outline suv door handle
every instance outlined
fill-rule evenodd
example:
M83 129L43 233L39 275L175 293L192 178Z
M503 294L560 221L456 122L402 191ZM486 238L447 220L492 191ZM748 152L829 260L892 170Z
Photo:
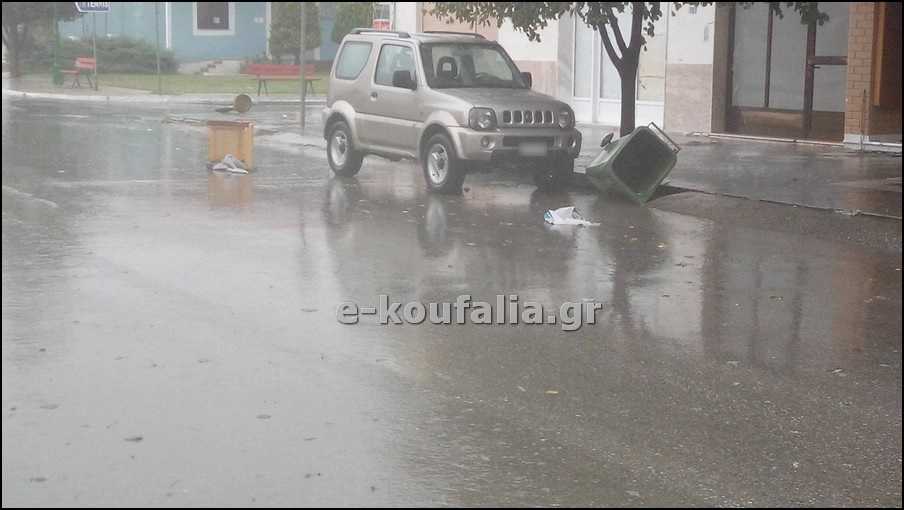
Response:
M372 100L373 99L377 99L378 95L377 92L371 92L370 96Z

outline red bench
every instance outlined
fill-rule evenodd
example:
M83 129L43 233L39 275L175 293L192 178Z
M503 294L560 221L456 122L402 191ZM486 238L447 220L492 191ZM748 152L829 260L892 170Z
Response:
M74 64L74 69L61 70L63 75L73 76L73 80L71 88L75 88L77 86L81 89L80 77L83 73L85 75L91 88L94 88L94 84L92 81L91 74L95 71L96 65L96 61L94 58L86 57L76 57Z
M258 96L260 96L262 87L265 92L269 95L268 82L274 80L294 80L299 78L299 66L286 64L247 64L244 74L254 76L258 81ZM313 95L314 92L314 82L320 80L315 75L315 68L314 64L305 64L305 78L304 76L306 90L310 90Z

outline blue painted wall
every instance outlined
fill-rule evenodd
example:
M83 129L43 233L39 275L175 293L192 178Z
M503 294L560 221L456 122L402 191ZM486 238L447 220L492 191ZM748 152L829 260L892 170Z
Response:
M242 59L255 57L265 54L267 45L266 24L266 3L235 2L235 35L193 35L193 2L173 2L171 6L172 14L171 28L172 32L172 48L178 61L185 62L219 59Z
M338 44L332 41L332 33L335 21L336 2L320 2L320 25L321 35L320 60L333 60L338 50Z
M153 2L116 2L112 4L111 12L98 14L85 14L80 18L73 21L60 23L60 30L62 38L79 38L90 39L92 35L92 16L96 16L97 38L106 36L111 37L126 36L145 40L154 45L154 24L155 8ZM159 32L161 47L165 46L165 7L164 2L159 2Z
M222 59L243 59L256 57L266 53L266 2L235 2L235 35L193 35L193 2L171 2L172 49L178 62L189 62ZM98 37L112 37L125 36L142 39L154 45L154 2L113 2L110 13L96 15ZM321 7L321 37L320 60L333 60L339 47L331 39L334 22L336 2L322 2ZM90 38L92 33L92 14L73 21L60 23L61 36L65 38ZM165 46L165 2L159 2L159 34L161 46Z

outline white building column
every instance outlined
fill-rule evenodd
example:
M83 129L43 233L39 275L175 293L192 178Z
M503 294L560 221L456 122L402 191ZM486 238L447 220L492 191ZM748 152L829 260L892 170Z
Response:
M165 2L165 47L170 50L172 49L172 7L171 2Z
M414 33L419 31L419 19L422 7L422 2L395 2L393 5L393 30Z
M673 6L669 3L669 12L664 14L669 20L668 28L669 32L666 63L665 101L664 110L664 128L670 131L685 132L697 131L710 133L712 126L713 76L715 4L704 7L684 6L672 16Z

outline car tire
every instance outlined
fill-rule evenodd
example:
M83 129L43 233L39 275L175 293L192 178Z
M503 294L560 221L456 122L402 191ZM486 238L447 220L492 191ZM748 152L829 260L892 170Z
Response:
M332 170L337 176L346 177L350 177L356 175L359 171L362 165L363 159L363 154L355 150L353 145L351 132L347 123L343 121L337 121L330 127L327 138L327 156L329 164Z
M574 159L566 155L551 157L537 165L533 172L533 176L535 184L540 190L549 191L560 189L570 183L574 172Z
M439 193L456 194L461 192L464 177L466 173L464 162L460 161L455 152L454 146L448 136L444 134L436 134L429 138L425 144L421 159L421 164L427 186L428 191Z

